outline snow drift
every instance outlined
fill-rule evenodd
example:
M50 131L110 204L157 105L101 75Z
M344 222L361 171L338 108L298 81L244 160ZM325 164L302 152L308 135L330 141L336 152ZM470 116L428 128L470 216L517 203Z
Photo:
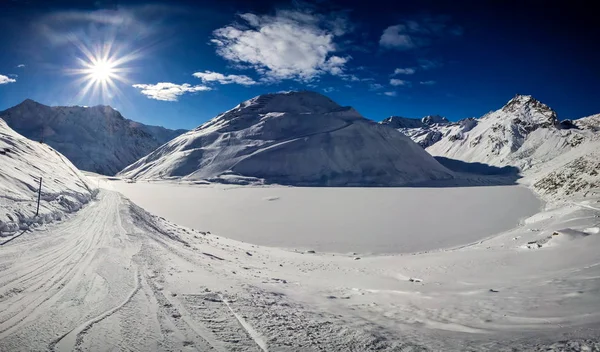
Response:
M368 185L377 186L394 186L435 179L451 178L451 172L442 166L421 148L404 135L389 127L380 125L364 118L353 108L340 106L328 98L317 93L304 91L261 95L244 102L193 130L174 139L120 172L120 176L138 179L154 179L177 178L192 180L204 179L228 182L252 181L295 185L348 186Z
M95 191L89 181L76 167L57 151L47 145L27 139L10 129L4 121L0 118L0 235L9 235L20 229L25 229L29 226L63 218L64 214L78 210L82 205L90 200ZM36 216L36 208L39 185L39 176L43 178L39 216Z
M125 119L119 112L108 106L83 107L79 106L62 106L50 107L28 99L18 105L0 113L0 117L13 129L24 136L36 141L43 141L63 154L80 169L108 175L113 175L120 170L186 130L171 130L156 126L149 126L133 121Z

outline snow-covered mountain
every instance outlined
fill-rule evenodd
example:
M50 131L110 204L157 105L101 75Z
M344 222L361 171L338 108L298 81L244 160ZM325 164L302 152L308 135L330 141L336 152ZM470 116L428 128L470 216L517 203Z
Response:
M234 108L217 116L194 130L179 136L123 170L120 175L135 179L180 178L192 180L207 179L227 182L254 181L299 185L345 186L360 185L384 185L389 186L452 177L451 172L442 166L421 148L401 133L366 119L351 107L343 107L324 96L314 92L303 91L261 95L240 104Z
M433 156L503 167L510 166L517 167L525 177L525 182L530 182L539 193L553 199L578 193L584 194L591 189L600 188L600 178L597 171L600 146L600 114L572 121L568 120L559 121L556 114L551 108L532 97L527 95L517 95L500 109L489 113L480 118L469 118L454 122L441 121L428 124L421 120L392 117L380 122L397 129L408 136L423 147Z
M427 148L428 152L435 156L440 156L472 162L479 162L497 166L513 165L524 171L534 166L552 159L576 146L584 136L575 129L569 128L558 122L556 113L549 107L530 96L522 95L517 95L499 110L491 112L476 120L467 129L463 126L454 124L446 128L441 139Z
M161 145L186 131L182 130L172 130L156 126L149 126L133 121L125 119L119 112L108 106L83 107L79 106L62 106L50 107L28 99L20 104L1 112L0 117L13 129L27 138L38 141L42 140L63 154L80 169L108 175L113 175L121 169L154 150Z
M0 118L0 235L5 236L9 235L20 229L27 229L30 225L40 224L64 217L64 213L78 210L82 205L90 200L94 191L93 186L87 178L66 158L48 145L29 140L14 131ZM39 184L39 177L43 177L39 216L35 216Z
M437 142L442 138L444 127L451 123L446 118L438 115L429 115L420 119L416 119L397 116L391 116L381 121L380 124L389 126L396 129L409 137L423 148L427 148Z

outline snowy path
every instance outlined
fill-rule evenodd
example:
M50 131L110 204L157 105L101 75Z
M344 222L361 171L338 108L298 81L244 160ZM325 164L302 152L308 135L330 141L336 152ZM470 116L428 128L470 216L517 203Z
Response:
M152 234L144 238L144 228L138 228L127 214L127 204L117 192L103 192L100 198L71 219L51 228L50 232L40 231L24 236L3 248L0 257L0 350L57 350L61 351L120 348L135 346L142 350L176 350L189 345L201 350L213 349L211 344L180 318L183 314L168 303L173 297L162 292L155 279L162 270L151 263ZM235 317L221 317L227 320L236 328Z

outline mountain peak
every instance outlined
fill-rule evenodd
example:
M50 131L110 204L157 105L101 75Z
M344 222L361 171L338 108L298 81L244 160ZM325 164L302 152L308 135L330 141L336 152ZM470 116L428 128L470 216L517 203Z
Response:
M421 119L422 122L427 125L440 124L445 124L450 123L448 119L442 116L438 115L427 115Z
M47 106L31 99L27 98L19 104L16 106Z
M530 95L521 95L517 94L516 96L509 101L507 103L502 109L505 111L512 112L523 107L527 107L534 108L538 110L548 111L552 111L552 109Z
M503 113L508 114L508 116L517 115L520 121L525 121L529 124L545 126L555 125L558 119L555 111L530 95L517 95L509 101L500 111Z
M391 127L396 129L405 128L421 128L425 124L421 120L417 119L409 118L398 116L391 116L379 122L380 124L387 125Z
M243 102L232 110L249 110L261 113L270 112L305 113L324 113L338 110L342 107L329 98L319 93L312 91L290 91L283 92L263 94Z

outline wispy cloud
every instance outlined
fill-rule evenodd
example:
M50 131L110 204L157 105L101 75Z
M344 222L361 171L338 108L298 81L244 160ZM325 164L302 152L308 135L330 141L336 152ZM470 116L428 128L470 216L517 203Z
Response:
M16 80L4 75L0 74L0 84L5 84L12 83L16 82Z
M383 89L384 87L384 86L378 83L373 83L369 85L369 90L373 91Z
M430 45L434 40L448 36L458 36L462 35L462 30L460 27L449 25L449 17L443 16L437 16L435 17L424 17L418 20L411 20L387 27L383 32L380 38L379 44L382 48L401 50L409 50Z
M443 66L441 62L440 61L424 59L419 59L418 62L420 67L424 70L429 70L442 67Z
M193 86L187 83L182 84L178 84L166 82L161 82L156 84L134 84L133 87L141 90L141 93L152 99L164 101L177 101L179 96L184 95L182 94L211 90L210 87L199 85Z
M393 91L387 91L382 93L387 96L393 97L397 96L397 92Z
M326 93L329 93L334 91L337 90L333 87L327 87L322 90Z
M420 84L423 85L432 85L436 84L436 81L432 80L428 80L430 81L421 81Z
M398 74L407 75L411 75L415 73L417 71L413 68L396 68L394 71L393 75L400 75Z
M222 84L237 84L244 85L248 86L258 84L253 79L245 75L237 75L233 74L225 75L217 72L209 71L205 71L203 72L197 72L192 75L195 77L201 79L203 83L214 82Z
M19 68L23 68L27 65L23 64L20 64L15 67Z
M391 79L390 82L391 85L394 86L404 86L409 87L411 86L411 82L406 80L396 79Z
M348 56L334 55L338 48L334 40L338 37L344 35L350 29L347 21L342 17L318 15L307 11L288 10L276 12L275 16L246 13L239 15L244 24L235 23L225 27L214 30L211 42L216 45L218 55L234 63L248 67L253 68L266 79L276 81L283 79L292 79L307 81L326 73L339 76L344 74L345 65L352 58Z

